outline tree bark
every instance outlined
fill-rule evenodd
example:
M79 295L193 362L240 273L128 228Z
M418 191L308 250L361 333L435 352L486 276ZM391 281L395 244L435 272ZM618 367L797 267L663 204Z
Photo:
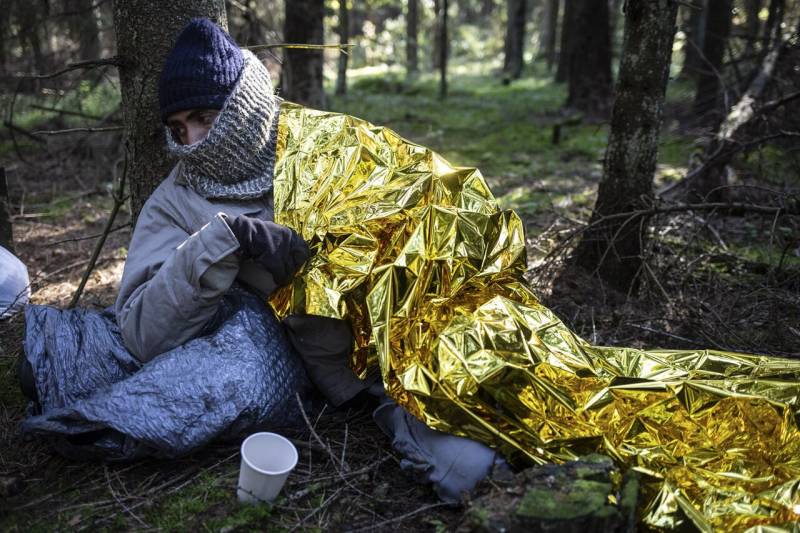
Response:
M172 162L168 160L165 148L164 129L158 111L158 81L166 56L179 32L192 17L208 17L224 28L228 27L223 0L172 0L168 2L159 2L151 0L115 0L113 4L114 26L117 38L117 51L122 63L120 72L123 118L126 131L126 145L129 161L128 175L131 197L131 210L134 222L145 201L169 172Z
M519 79L523 66L524 41L526 17L526 0L507 0L507 20L504 51L504 65L503 69L507 79Z
M0 75L4 75L6 72L8 60L9 41L11 37L10 19L8 10L0 9Z
M569 90L567 106L587 114L597 116L607 116L613 97L613 84L611 70L611 51L608 0L585 0L579 3L574 22L574 34L572 46L575 51L570 62L569 79Z
M688 11L688 20L686 30L686 40L684 44L684 58L680 76L693 79L701 69L703 61L702 51L704 46L705 36L705 27L708 8L708 0L699 0L690 7L685 7Z
M761 24L758 16L762 6L762 0L745 0L746 33L747 31L745 50L744 54L748 56L752 55L755 50L756 44L760 36L760 30Z
M558 31L558 17L560 4L560 0L546 0L544 7L544 14L542 18L543 24L540 42L541 57L545 59L548 71L551 71L556 58L556 47Z
M704 60L697 81L695 97L693 105L693 115L697 118L698 124L708 125L714 130L721 121L721 114L718 109L723 70L722 66L727 39L729 35L731 26L732 0L709 0L706 21L703 51Z
M440 15L441 11L441 4L443 0L433 0L434 16L434 22L432 44L432 68L436 70L440 69L442 54L442 40L441 42L442 30L441 25L442 23Z
M13 253L15 252L13 236L13 226L11 218L11 212L7 186L6 172L4 167L0 167L0 245Z
M337 95L345 95L347 91L347 67L349 54L348 50L343 49L339 51L338 61L337 78L335 93ZM347 0L339 0L339 19L338 32L340 45L345 45L349 39L349 12L347 4Z
M564 0L564 7L561 26L561 37L558 58L558 65L555 77L555 81L560 83L568 81L570 70L570 66L572 55L572 36L574 32L575 14L576 9L582 0Z
M445 99L448 91L447 76L447 64L449 47L448 26L448 0L439 0L439 4L440 12L437 14L440 22L440 31L439 35L440 43L439 53L440 87L440 99Z
M89 60L97 58L101 55L97 14L95 10L94 0L72 0L68 5L71 13L69 23L70 33L73 39L78 43L79 47L80 59L85 60Z
M325 108L325 96L323 88L323 55L322 50L287 48L285 52L284 61L281 77L282 92L286 99L312 107ZM323 44L323 32L324 0L285 0L284 41L291 44Z
M240 46L244 46L265 44L267 40L266 30L270 27L270 22L258 16L258 0L226 0L226 8L228 15L228 19L229 33Z
M410 79L417 74L419 69L418 64L418 0L408 0L407 6L406 25L406 61L407 75Z
M46 26L46 22L49 10L47 2L26 2L17 0L15 19L19 26L18 35L23 52L33 57L34 69L40 73L44 73L50 70L46 56L49 51L49 37Z
M780 27L783 20L785 8L785 0L771 0L768 9L768 17L764 29L764 33L762 39L763 44L760 57L758 62L763 61L769 51L780 39Z
M598 196L590 223L592 229L585 232L576 252L575 262L585 269L597 272L601 278L615 288L625 291L636 288L646 236L645 227L647 221L641 218L619 219L603 224L603 217L617 213L629 212L648 207L653 197L652 183L657 160L657 149L670 63L678 3L673 0L649 0L645 2L628 2L626 10L624 40L608 145L605 156L603 177L599 186Z
M784 46L775 46L766 56L759 71L737 103L729 109L725 118L716 134L711 140L705 152L705 160L702 166L691 173L691 177L685 180L683 187L686 191L687 200L691 201L698 200L712 202L725 202L730 200L727 175L727 167L738 152L742 143L737 141L735 135L757 116L757 103L772 77Z

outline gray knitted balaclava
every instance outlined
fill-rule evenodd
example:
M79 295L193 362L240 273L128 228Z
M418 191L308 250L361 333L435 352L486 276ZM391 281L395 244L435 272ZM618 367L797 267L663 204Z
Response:
M240 77L217 117L206 138L192 145L182 145L174 140L171 132L167 130L167 150L179 159L181 177L200 194L207 198L247 199L263 196L272 189L280 98L275 95L268 71L251 51L243 50L244 64Z

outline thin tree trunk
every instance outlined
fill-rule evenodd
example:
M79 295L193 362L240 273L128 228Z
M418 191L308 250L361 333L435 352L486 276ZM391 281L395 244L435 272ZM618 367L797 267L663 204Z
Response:
M33 58L34 69L40 73L44 73L50 70L44 54L48 48L48 34L46 26L47 14L46 4L40 1L26 2L17 0L15 18L18 25L17 34L24 54Z
M718 109L719 98L722 87L723 75L722 64L727 40L730 32L731 24L732 0L709 0L705 31L705 40L703 50L704 59L697 82L696 91L693 107L693 115L697 117L698 123L710 126L715 129L722 119Z
M560 4L560 0L546 0L544 6L544 13L542 18L543 24L542 30L540 34L540 57L544 58L547 66L548 71L551 71L556 58L556 47L558 31L558 17Z
M526 0L507 0L507 21L505 39L504 72L507 78L514 79L518 79L521 75L523 64L524 42L526 15L527 11L526 6Z
M764 28L764 33L762 38L763 44L759 63L763 60L769 51L780 38L780 27L783 20L785 8L785 0L771 0L769 5L767 21Z
M443 0L433 0L434 14L434 18L432 46L432 68L436 70L440 69L442 53L442 43L441 38L442 34L442 30L441 26L442 22L440 14L441 12L441 4Z
M613 95L613 84L611 70L611 49L608 4L607 0L584 0L575 14L574 25L574 34L572 46L575 52L570 62L569 81L569 90L567 106L590 115L606 116L611 106Z
M126 131L126 144L129 160L128 178L130 186L132 215L135 220L145 201L169 172L172 162L168 160L165 148L164 129L158 111L158 81L166 56L179 32L192 17L208 17L227 29L227 21L224 2L220 0L172 0L168 2L154 2L150 0L115 0L113 4L114 26L117 38L117 50L122 62L120 72L123 118Z
M407 76L412 79L419 70L418 65L418 0L408 0L407 6L406 25L406 60Z
M611 43L611 54L612 60L619 51L616 48L616 35L617 25L622 16L622 6L623 0L608 0L609 10L609 31Z
M0 76L6 73L8 58L9 40L11 36L10 27L10 19L8 10L4 9L0 9Z
M335 94L340 96L346 94L347 90L347 76L348 50L340 50L338 60L337 81L336 83ZM339 0L339 24L338 28L339 38L340 45L345 45L349 39L349 12L347 4L347 0Z
M282 92L288 100L317 108L325 108L325 96L323 88L323 50L314 50L286 48L281 78ZM323 32L324 0L285 0L285 11L284 39L287 43L298 44L323 44Z
M738 102L728 110L727 115L705 151L705 162L683 185L688 200L692 201L699 197L702 201L715 202L730 201L727 174L727 167L739 150L740 143L735 138L736 133L757 116L757 103L772 77L784 46L775 46L767 55L758 72Z
M447 78L447 65L449 45L448 30L448 0L439 0L440 11L439 15L440 23L440 55L439 59L440 79L440 99L445 99L448 91Z
M558 64L555 77L555 81L560 83L568 81L570 66L572 55L572 36L574 32L574 26L575 18L574 13L582 0L564 0L564 6L561 27L561 37L558 58Z
M6 177L6 171L4 167L0 167L0 245L13 253L15 252L13 236L13 229Z
M704 46L706 18L708 11L708 0L699 0L691 5L686 7L688 11L688 21L686 29L686 39L684 45L684 58L680 76L687 78L694 78L701 69L703 61L702 51Z
M754 53L757 42L760 36L761 23L760 22L759 15L762 5L762 0L745 0L746 32L747 30L745 50L744 53L746 56L750 56Z
M69 3L71 14L69 24L71 36L77 41L79 46L80 58L87 60L98 58L101 54L99 36L99 28L94 0L74 0Z
M619 220L599 225L604 216L637 210L648 206L653 196L652 183L657 160L657 149L674 35L677 5L673 0L649 0L645 2L628 2L626 10L624 40L608 145L605 156L604 171L591 221L598 224L584 234L575 256L576 263L585 269L597 272L603 280L619 290L635 289L641 267L646 235L645 228L647 220L640 219Z

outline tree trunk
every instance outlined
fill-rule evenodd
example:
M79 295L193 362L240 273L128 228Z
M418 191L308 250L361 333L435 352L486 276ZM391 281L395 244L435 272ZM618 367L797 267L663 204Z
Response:
M440 78L440 99L446 99L448 89L447 82L447 64L449 47L448 26L448 0L439 0L440 12L437 14L440 22L440 32L439 34L440 46L439 50L440 54L439 60Z
M648 207L653 196L652 183L657 160L658 141L671 56L678 2L671 0L649 0L645 2L628 2L626 10L624 40L608 145L604 163L604 171L589 229L585 232L576 252L575 262L585 269L597 272L603 280L619 290L635 289L642 262L646 220L641 217L616 218L603 223L604 217Z
M49 64L45 56L49 49L48 42L49 37L46 26L48 12L47 4L39 1L35 2L26 2L20 0L15 4L16 10L15 16L18 27L17 33L24 55L33 58L34 70L40 73L45 73L49 71Z
M759 63L764 59L769 51L780 40L780 27L783 20L785 8L785 0L771 0L768 9L768 17L764 29L764 33L762 38L763 44Z
M433 0L434 16L432 47L432 69L437 70L441 68L442 49L442 42L441 38L442 34L442 30L441 26L442 22L440 15L441 11L441 6L442 0Z
M575 16L572 48L575 52L570 62L569 79L569 90L567 106L590 115L606 116L611 106L613 95L613 84L611 70L611 51L608 0L585 0L579 3Z
M612 60L619 51L616 46L616 32L618 23L622 17L622 8L623 0L608 0L609 12L609 32L611 44L611 54Z
M418 71L418 0L408 0L406 20L406 56L407 76L412 79Z
M727 39L729 35L731 26L732 0L709 0L705 31L705 39L703 49L704 60L698 77L693 108L693 115L697 118L698 124L709 125L714 131L721 120L722 116L718 109L722 75L723 71L722 65Z
M285 52L284 61L281 77L282 92L286 99L316 108L325 108L325 96L323 88L323 55L322 50L287 48ZM323 44L323 32L324 0L285 0L284 41L291 44Z
M0 9L0 75L5 75L8 62L9 41L11 37L10 19L8 10L4 9Z
M548 71L551 71L556 58L556 47L558 31L558 24L559 0L546 0L544 6L544 13L542 18L543 26L540 35L540 57L544 58Z
M760 25L759 15L762 5L762 0L745 0L746 32L746 42L744 54L747 56L752 56L756 48L756 44L760 36Z
M555 77L555 81L560 83L568 81L570 66L572 55L572 36L574 32L575 14L576 9L582 0L564 0L564 7L561 26L561 38L558 59L558 65Z
M99 28L96 10L93 0L73 0L68 4L70 12L69 23L70 33L72 37L79 45L79 49L80 59L88 60L99 58L101 54L99 35Z
M13 253L15 252L13 236L13 226L11 218L11 212L7 186L6 172L4 167L0 167L0 245Z
M122 62L120 72L123 118L126 131L126 145L129 160L128 177L131 194L131 210L134 221L145 201L169 172L172 162L168 160L165 148L164 129L158 111L158 81L166 56L179 32L192 17L208 17L226 29L227 23L224 0L173 0L169 2L156 2L152 0L115 0L113 4L114 26L117 38L117 50Z
M270 27L269 22L259 17L258 8L259 0L226 0L226 10L228 14L228 21L229 33L240 46L258 45L265 44L267 37L265 30Z
M507 20L504 51L504 64L503 69L506 79L519 79L523 66L524 40L526 16L526 0L507 0Z
M686 40L684 44L684 59L680 76L687 78L694 78L701 69L703 62L703 58L702 51L704 46L705 36L705 27L708 8L708 0L700 0L692 5L685 8L688 10L688 21L686 29Z
M736 134L759 115L758 110L762 94L772 78L784 47L776 46L768 54L760 67L759 71L737 103L728 110L727 115L705 151L705 160L701 167L692 171L682 187L686 190L686 196L690 201L698 199L710 202L725 202L730 200L727 176L727 167L742 145L736 138Z
M347 71L348 55L349 51L344 49L339 51L338 62L337 79L335 91L335 95L345 95L347 91ZM347 0L339 0L339 23L338 27L339 41L341 45L345 45L349 39L349 13L347 4Z

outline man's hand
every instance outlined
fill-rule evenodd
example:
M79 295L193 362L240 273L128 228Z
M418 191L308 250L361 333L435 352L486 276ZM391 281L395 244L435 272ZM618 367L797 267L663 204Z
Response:
M273 276L276 283L280 286L287 284L295 273L310 256L310 251L305 241L292 228L244 215L240 215L234 218L224 217L239 242L241 251L244 256L253 259L265 267Z

